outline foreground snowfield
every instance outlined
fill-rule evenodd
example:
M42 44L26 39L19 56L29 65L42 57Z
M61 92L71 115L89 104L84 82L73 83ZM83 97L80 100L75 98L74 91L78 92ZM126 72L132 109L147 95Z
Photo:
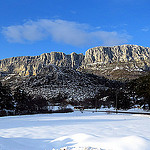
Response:
M0 150L56 150L60 150L60 148L70 150L150 150L150 116L122 114L113 114L85 112L72 112L74 113L62 114L50 114L32 115L24 116L2 117L0 119Z

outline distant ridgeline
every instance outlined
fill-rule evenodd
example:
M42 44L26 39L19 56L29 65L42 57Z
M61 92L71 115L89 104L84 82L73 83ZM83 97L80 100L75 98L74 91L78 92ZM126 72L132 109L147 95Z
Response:
M0 60L0 76L4 76L10 74L17 74L21 76L36 75L40 72L42 68L47 66L48 65L55 65L59 67L63 67L72 68L78 71L82 72L95 74L101 76L103 76L110 79L120 80L129 79L133 79L138 77L144 73L144 72L149 70L150 66L150 48L141 46L133 45L120 45L122 46L106 47L101 47L103 46L92 48L88 50L87 49L85 56L82 54L71 53L70 55L67 55L61 52L57 52L45 53L39 56L30 56L14 57L6 59Z

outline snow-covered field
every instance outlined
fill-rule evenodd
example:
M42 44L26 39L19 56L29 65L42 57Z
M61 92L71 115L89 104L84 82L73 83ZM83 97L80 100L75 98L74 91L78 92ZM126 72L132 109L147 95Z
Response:
M0 120L0 150L51 150L55 149L70 150L150 150L150 116L142 115L117 114L113 114L85 112L82 113L77 111L76 112L65 114L49 114L33 115L23 116L1 117Z

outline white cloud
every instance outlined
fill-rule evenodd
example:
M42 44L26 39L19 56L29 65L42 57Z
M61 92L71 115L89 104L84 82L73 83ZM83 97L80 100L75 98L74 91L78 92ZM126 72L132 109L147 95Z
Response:
M37 21L29 21L21 25L5 27L3 28L2 32L5 36L9 42L13 42L20 43L28 41L32 41L44 40L45 38L49 38L54 41L59 43L63 43L76 46L94 45L95 44L103 45L107 46L121 44L128 42L130 38L129 34L120 33L116 31L114 31L110 32L101 30L101 28L94 28L86 24L82 24L74 22L62 20L57 20L41 19Z
M3 28L2 32L10 43L11 42L21 43L25 41L33 41L42 40L46 35L43 30L38 23L30 21L31 22L28 22L22 25L13 26L5 27Z
M129 41L127 40L131 38L131 36L129 36L129 35L125 33L119 34L119 33L115 31L111 32L103 31L97 31L92 33L93 39L95 38L95 40L97 39L102 41L103 45L107 46L111 46L121 44L126 43Z
M150 30L149 27L145 27L141 29L142 31L147 32Z

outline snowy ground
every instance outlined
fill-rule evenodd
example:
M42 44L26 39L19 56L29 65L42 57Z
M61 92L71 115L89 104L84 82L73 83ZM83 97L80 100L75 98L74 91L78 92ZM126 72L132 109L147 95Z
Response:
M74 113L62 114L52 114L32 115L24 116L2 117L0 119L0 150L54 150L60 150L60 148L70 150L150 150L150 116L142 115L117 114L113 114L85 112L72 112Z

